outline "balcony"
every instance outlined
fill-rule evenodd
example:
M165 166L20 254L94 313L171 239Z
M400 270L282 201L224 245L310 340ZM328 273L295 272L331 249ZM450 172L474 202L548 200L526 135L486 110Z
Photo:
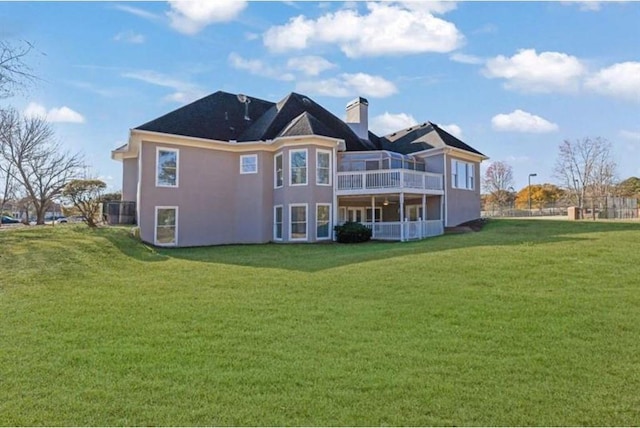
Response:
M411 193L437 195L443 195L443 176L440 174L402 169L389 169L385 170L358 171L340 172L337 173L337 196L353 195L399 193L402 192Z

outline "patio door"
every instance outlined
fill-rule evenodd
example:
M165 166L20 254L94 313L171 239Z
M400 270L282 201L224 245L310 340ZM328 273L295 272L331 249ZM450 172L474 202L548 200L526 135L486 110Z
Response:
M347 221L349 221L361 223L361 222L365 221L365 212L364 208L358 208L348 207L347 210Z

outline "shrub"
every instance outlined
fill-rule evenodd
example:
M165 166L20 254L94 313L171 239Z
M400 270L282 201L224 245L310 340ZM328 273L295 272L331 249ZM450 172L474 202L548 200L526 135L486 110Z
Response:
M343 243L355 243L364 242L370 240L372 235L372 230L359 223L355 222L347 222L342 225L335 226L336 238L338 242Z

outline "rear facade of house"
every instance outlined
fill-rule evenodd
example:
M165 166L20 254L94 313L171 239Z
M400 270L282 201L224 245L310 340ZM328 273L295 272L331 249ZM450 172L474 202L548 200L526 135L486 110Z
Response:
M122 200L136 203L136 219L142 240L160 246L193 246L277 242L314 242L332 240L334 225L356 220L372 229L374 239L401 240L419 239L442 234L445 228L478 218L480 214L479 166L485 156L429 121L379 138L368 130L368 101L359 97L347 105L346 123L306 96L294 93L275 103L239 94L217 92L131 130L128 143L112 152L112 158L123 162Z

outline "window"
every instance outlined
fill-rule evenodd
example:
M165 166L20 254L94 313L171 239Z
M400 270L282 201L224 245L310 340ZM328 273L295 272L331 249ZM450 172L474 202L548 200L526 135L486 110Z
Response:
M253 154L249 155L240 155L240 174L256 174L258 171L257 154Z
M331 185L331 151L317 150L316 167L316 184L321 185Z
M380 207L376 207L375 210L375 222L381 222L382 220L382 210ZM366 222L372 222L372 208L367 208L366 211Z
M277 153L274 159L274 187L279 188L283 186L283 157L282 153Z
M283 236L282 232L283 218L283 208L280 204L280 206L274 206L274 240L278 240L278 241L282 240L282 236Z
M289 152L290 158L290 185L307 185L307 149L301 149L299 150L292 150Z
M156 153L156 163L157 167L156 186L161 187L178 187L178 150L172 149L157 148Z
M331 237L330 233L331 229L331 204L316 204L316 239L320 240L325 239L330 239Z
M158 246L175 246L177 243L177 225L178 207L156 207L155 244Z
M307 204L291 204L290 207L290 230L289 232L290 240L307 240Z
M454 188L472 190L474 190L475 186L474 171L474 164L452 159L451 164L451 186Z

